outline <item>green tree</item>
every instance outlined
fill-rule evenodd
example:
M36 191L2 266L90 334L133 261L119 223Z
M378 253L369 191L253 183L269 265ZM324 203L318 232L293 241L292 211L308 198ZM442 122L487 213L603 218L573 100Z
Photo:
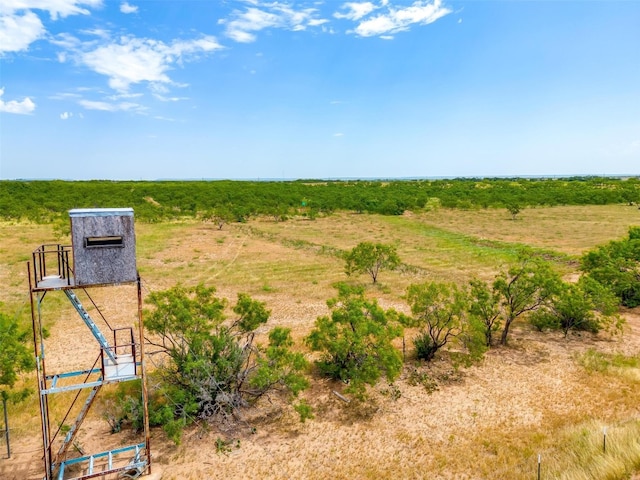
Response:
M378 207L377 212L383 215L402 215L405 210L405 205L404 205L396 199L392 198L388 198Z
M585 274L609 288L617 295L622 305L632 308L640 305L640 227L630 227L628 236L625 240L613 241L586 253L581 260L581 269Z
M17 321L0 311L0 398L2 399L5 428L5 436L7 444L7 456L11 456L7 405L9 401L16 402L23 400L29 393L28 388L17 391L12 390L18 380L20 374L33 370L35 366L33 352L25 345L28 340L28 332L20 330Z
M501 327L501 320L500 295L497 291L490 288L488 284L481 280L473 278L470 282L470 298L469 311L472 321L482 333L484 337L486 347L491 347L493 340L493 334Z
M222 230L225 224L232 223L236 218L230 207L227 205L220 205L212 209L207 210L201 214L202 220L206 221L210 221L217 225L218 230Z
M160 367L163 393L172 400L162 403L151 415L179 440L180 428L188 423L190 419L215 417L232 422L240 409L251 404L266 393L276 391L295 396L308 385L304 372L307 363L302 354L291 351L292 341L289 329L275 328L269 335L269 344L265 347L254 344L255 330L266 323L270 315L264 304L241 292L232 310L236 317L228 321L224 312L228 302L217 297L215 288L200 285L188 288L177 286L165 291L151 293L146 301L154 307L146 312L145 327L159 339L149 341L166 354L168 361Z
M332 315L316 318L315 327L305 341L312 351L322 352L322 357L317 363L320 370L328 377L350 383L346 390L360 398L365 398L366 385L373 385L384 375L389 381L393 381L402 369L402 358L400 353L392 344L393 340L401 335L402 330L395 320L397 314L391 310L386 311L379 306L375 300L365 299L363 286L351 286L341 283L336 285L338 296L327 301Z
M588 331L596 334L603 329L607 330L620 331L624 322L618 314L618 301L615 295L608 289L593 279L584 276L576 283L566 283L562 285L549 303L534 313L531 319L532 324L541 330L545 328L561 329L566 337L570 331Z
M523 314L534 311L549 302L561 284L560 276L551 268L549 263L533 256L531 252L524 251L519 254L518 262L505 272L500 273L493 283L493 290L500 295L504 324L500 340L501 345L506 345L510 328L513 322Z
M461 290L454 283L446 283L430 282L422 284L413 284L408 287L406 298L411 308L412 317L401 316L402 321L406 326L419 328L420 332L414 341L418 358L428 361L432 360L437 351L462 333L466 323L466 313L468 306L468 299L465 291Z
M517 215L521 212L521 207L516 203L507 203L506 208L511 215L512 216L512 220L516 220Z
M350 276L354 273L368 273L371 277L374 284L376 283L380 271L384 269L389 270L394 270L401 264L395 246L378 243L366 242L361 242L350 251L346 253L344 258L346 262L345 269L346 274Z

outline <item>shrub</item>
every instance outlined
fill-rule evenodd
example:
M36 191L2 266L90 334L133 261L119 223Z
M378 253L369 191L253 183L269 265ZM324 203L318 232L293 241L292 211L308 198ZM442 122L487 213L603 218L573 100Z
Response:
M147 301L154 307L146 313L146 328L160 339L152 343L167 357L158 370L158 381L150 398L150 423L162 425L170 438L179 441L181 430L195 419L215 418L225 422L234 422L239 410L252 404L260 397L270 392L278 392L293 398L309 385L303 373L308 366L304 356L291 350L293 343L289 329L276 327L270 332L268 346L254 344L255 330L267 322L270 313L262 302L255 301L245 294L238 294L238 300L232 310L236 317L229 322L224 314L228 301L215 297L215 288L199 285L191 288L176 287L160 292L152 292Z
M364 288L350 286L340 282L337 286L338 297L328 300L327 304L332 311L330 316L319 317L316 321L315 327L305 341L311 349L322 353L322 358L316 363L322 373L329 377L349 383L347 390L362 399L366 397L366 385L374 385L383 375L391 382L396 378L402 367L402 359L400 354L390 342L401 335L401 328L395 321L395 311L386 311L379 306L375 300L367 300L364 296Z

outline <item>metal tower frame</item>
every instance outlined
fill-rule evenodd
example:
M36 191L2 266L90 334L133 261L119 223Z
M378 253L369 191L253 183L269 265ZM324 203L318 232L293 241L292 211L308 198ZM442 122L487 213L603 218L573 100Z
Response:
M33 252L32 263L27 263L30 294L34 349L37 366L37 378L41 419L45 480L79 480L117 474L125 478L137 478L142 475L151 473L151 461L147 388L146 383L141 283L139 275L134 283L137 287L137 313L138 327L137 342L133 327L112 328L91 297L85 286L76 285L70 260L73 256L71 246L45 244ZM140 379L143 410L143 432L144 440L137 444L90 454L83 452L75 442L75 438L97 395L104 385ZM70 302L99 345L100 353L91 367L77 371L50 373L46 369L45 337L41 312L41 306L48 292L62 291ZM59 393L76 391L76 395L59 425L52 425L49 409L50 398ZM81 303L76 291L82 290L110 332L108 339ZM62 433L62 427L74 408L79 408L75 420L66 431ZM71 446L80 452L78 456L73 456ZM88 392L85 399L81 399L82 392ZM105 288L107 284L93 286Z

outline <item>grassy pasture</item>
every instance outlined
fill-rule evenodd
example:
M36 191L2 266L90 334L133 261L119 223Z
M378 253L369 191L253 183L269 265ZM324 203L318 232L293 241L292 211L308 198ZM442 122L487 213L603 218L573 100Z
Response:
M330 393L342 387L318 378L304 396L316 409L316 419L300 425L285 411L277 413L277 421L256 420L257 434L235 433L242 447L217 456L214 442L222 433L195 429L178 448L163 439L161 432L154 432L154 450L167 479L234 478L355 478L534 479L540 453L542 477L570 480L628 478L640 465L640 424L636 419L640 393L640 312L627 310L628 328L622 339L585 336L562 339L560 334L537 334L520 322L514 331L510 347L491 350L481 364L456 371L445 354L428 367L410 361L397 385L402 395L394 400L386 384L374 389L370 407L343 404ZM240 291L266 302L273 314L268 324L291 327L298 341L308 333L317 317L327 312L325 301L335 293L332 283L346 279L339 253L365 240L395 244L405 267L402 271L381 273L378 286L368 286L368 293L384 305L406 310L402 297L408 284L429 280L466 281L476 274L487 279L514 259L517 248L526 244L553 259L564 274L576 274L579 255L599 244L624 236L629 226L640 224L640 211L628 206L525 208L514 221L505 209L465 210L442 209L397 217L340 213L312 221L298 217L284 222L262 219L223 227L192 221L136 225L138 263L145 291L164 289L179 283L190 285L203 281L232 302ZM26 262L40 244L57 242L52 226L2 223L0 230L0 298L5 312L19 316L26 325L30 322ZM27 478L13 475L21 458L39 462L40 425L34 396L12 410L17 461L0 458L0 478ZM70 313L64 301L52 295L47 306L53 343L70 331L61 319ZM118 317L118 302L105 289L97 294L101 304ZM435 380L439 388L431 392L415 378ZM602 451L603 427L608 427L608 450ZM365 275L353 281L371 282ZM96 424L104 423L94 411Z

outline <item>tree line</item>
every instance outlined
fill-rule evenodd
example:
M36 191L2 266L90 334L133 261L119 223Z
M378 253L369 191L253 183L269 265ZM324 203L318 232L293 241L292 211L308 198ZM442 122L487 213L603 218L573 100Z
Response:
M521 207L568 205L638 204L640 200L640 178L587 177L555 178L467 178L430 180L346 181L303 180L293 181L82 181L0 181L0 218L7 220L27 220L37 222L48 222L64 216L69 209L125 206L134 208L138 220L152 222L185 217L212 219L222 224L232 221L244 221L253 216L266 215L278 220L293 215L305 215L311 218L338 210L389 215L398 215L408 210L417 211L436 206L467 209L517 206Z

